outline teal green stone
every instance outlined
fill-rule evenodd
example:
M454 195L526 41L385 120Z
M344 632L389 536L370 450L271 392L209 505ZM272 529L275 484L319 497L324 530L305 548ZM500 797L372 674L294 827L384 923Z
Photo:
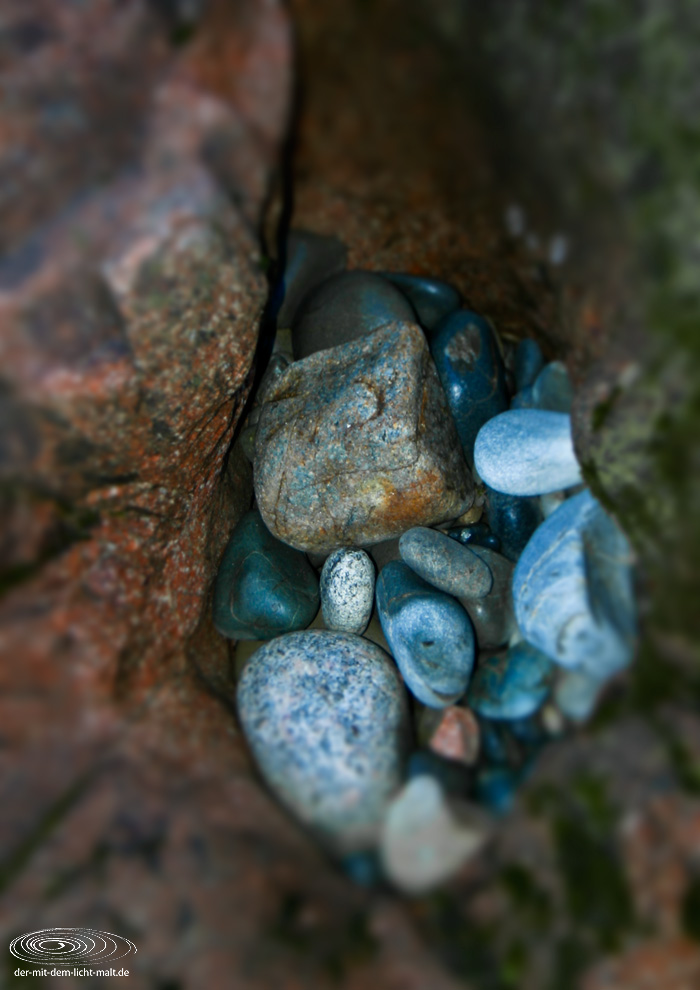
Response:
M273 536L265 526L258 511L254 510L245 514L234 530L226 549L217 575L214 592L213 617L215 627L225 637L237 639L267 640L284 633L304 629L312 622L319 608L319 586L317 576L304 553L285 544Z
M441 319L460 307L461 299L457 290L448 283L438 279L412 275L407 273L381 272L380 274L403 292L414 307L421 325L425 331L433 331Z

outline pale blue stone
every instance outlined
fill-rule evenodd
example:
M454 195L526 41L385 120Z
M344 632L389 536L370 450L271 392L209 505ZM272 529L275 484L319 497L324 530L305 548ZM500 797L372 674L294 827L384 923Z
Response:
M587 490L564 502L537 530L526 547L516 567L513 580L513 595L518 624L524 637L565 668L583 667L593 677L604 678L623 668L632 658L636 626L631 564L632 557L627 538Z
M576 668L569 670L563 670L557 681L554 691L554 702L561 713L574 722L584 722L592 715L607 678L602 680L592 675L582 668Z
M445 707L457 701L466 691L474 662L475 648L474 632L468 615L456 600L430 586L401 561L393 561L386 565L379 576L376 588L377 607L381 626L392 653L408 687L417 699L433 709Z
M525 641L521 641L508 649L505 653L481 659L471 681L468 697L468 706L478 714L487 718L508 720L525 718L539 709L549 693L553 675L553 662L548 656Z
M570 415L540 410L515 409L507 411L489 420L480 430L476 440L474 455L476 471L486 484L497 491L512 495L525 496L539 495L574 486L581 481L581 472L573 447Z
M429 584L451 595L479 598L489 593L493 584L493 579L488 565L470 549L442 533L426 527L414 527L401 536L399 543L400 555L405 563Z

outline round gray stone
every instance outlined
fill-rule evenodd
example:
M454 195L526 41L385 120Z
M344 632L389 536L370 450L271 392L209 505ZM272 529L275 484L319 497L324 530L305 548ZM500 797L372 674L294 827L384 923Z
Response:
M400 784L408 721L405 691L392 660L378 646L353 634L315 629L281 636L262 647L250 658L237 688L237 705L243 730L262 774L272 791L299 819L337 849L345 850L369 847L375 843L388 802Z
M361 634L366 628L372 612L374 597L375 575L373 562L363 549L341 548L332 552L325 561L321 575L320 586L322 614L326 627L330 630Z

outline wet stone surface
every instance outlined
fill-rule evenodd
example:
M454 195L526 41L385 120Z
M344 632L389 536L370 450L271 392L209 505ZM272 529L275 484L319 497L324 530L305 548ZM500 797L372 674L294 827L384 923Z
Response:
M304 550L328 550L347 545L365 546L397 536L413 525L428 525L460 514L473 503L472 483L422 331L414 324L392 324L362 338L292 364L265 399L258 426L254 477L255 491L261 513L270 530L283 541Z
M487 565L467 547L443 534L425 527L415 527L403 534L399 541L399 550L402 560L422 578L436 588L454 596L482 597L490 592L493 584L493 578Z
M321 605L324 622L327 629L362 634L366 628L370 618L374 602L375 574L374 563L365 551L353 548L340 548L329 555L323 565L320 582Z

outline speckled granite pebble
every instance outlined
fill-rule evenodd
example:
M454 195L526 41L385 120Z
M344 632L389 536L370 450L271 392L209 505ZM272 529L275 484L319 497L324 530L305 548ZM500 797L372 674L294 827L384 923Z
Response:
M295 317L292 329L292 344L295 358L302 359L323 350L353 341L370 333L389 323L396 322L416 322L416 313L404 294L388 281L375 273L362 271L349 271L333 276L322 283L305 298Z
M548 656L526 642L522 640L503 653L481 659L471 681L468 696L468 703L473 710L485 718L498 719L523 719L539 709L549 694L553 678L553 662Z
M460 602L468 613L473 624L479 646L483 649L496 648L509 641L516 629L515 617L512 596L512 584L513 564L503 556L488 548L471 543L470 548L489 566L493 579L492 591L486 596L478 599L461 597Z
M564 502L535 532L518 562L513 579L513 593L518 624L525 638L566 668L583 667L595 678L605 678L623 667L631 660L636 628L631 566L631 549L624 535L589 492L585 491Z
M371 616L374 600L375 574L373 562L364 550L352 548L340 548L329 555L324 564L320 581L321 604L324 622L328 629L360 634L365 630Z
M426 331L432 331L442 318L459 308L461 299L458 291L448 283L437 279L403 273L381 272L380 274L403 292L407 297L415 310L421 325Z
M410 690L422 703L435 708L444 707L459 699L466 690L474 661L475 641L471 623L466 613L456 600L430 586L401 561L388 563L379 576L376 589L377 607L383 630L397 664Z
M390 805L382 832L381 845L381 858L385 873L396 887L408 894L422 894L449 878L482 847L488 836L484 828L462 825L452 814L446 803L444 792L432 777L422 776L410 781Z
M265 640L286 632L305 628L313 619L319 608L318 578L304 554L279 541L270 533L255 509L244 515L235 528L223 556L216 579L213 600L213 618L215 627L222 635L237 639Z
M402 535L399 541L399 551L404 562L424 580L438 589L455 596L483 597L491 591L493 580L489 567L466 546L435 530L424 527L414 527Z
M468 310L459 310L446 317L436 328L430 347L466 457L471 462L475 441L480 428L492 417L508 408L509 403L503 363L495 338L487 322L480 316Z
M489 420L479 431L474 450L475 467L483 481L491 488L507 494L522 496L539 495L574 486L581 481L580 469L573 447L570 418L567 414L531 409L514 409L500 414Z
M347 249L343 243L335 238L304 231L291 231L287 239L285 265L284 272L277 291L280 299L280 307L277 314L277 325L281 328L291 327L295 315L305 296L313 289L329 277L342 271L346 267Z
M365 546L397 536L413 525L428 525L457 516L473 503L472 481L422 331L414 324L392 324L362 338L291 364L265 400L258 425L254 477L257 502L268 528L283 541L303 550L329 550L348 545Z
M238 684L237 705L243 731L265 780L279 799L303 822L337 849L348 851L373 846L388 802L400 783L407 726L406 694L393 664L385 652L363 638L346 633L326 631L306 631L282 636L265 645L251 657Z

